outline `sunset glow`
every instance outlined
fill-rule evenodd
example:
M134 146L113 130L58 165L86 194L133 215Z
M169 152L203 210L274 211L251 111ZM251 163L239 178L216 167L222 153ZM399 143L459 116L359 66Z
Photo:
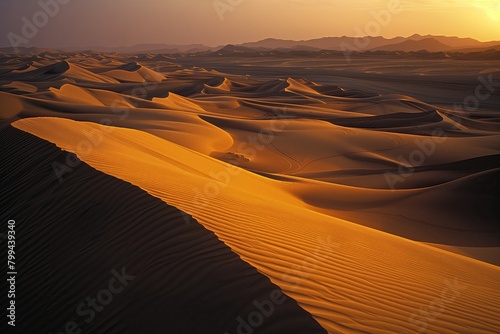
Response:
M61 15L54 17L35 38L30 39L29 46L64 47L101 45L122 46L146 43L184 44L191 43L202 43L210 46L254 41L270 37L286 39L308 39L329 36L355 36L369 32L363 28L377 17L388 21L378 33L383 37L408 36L415 34L452 35L462 37L471 37L482 41L499 40L500 1L488 0L467 1L463 0L437 1L375 0L363 1L317 0L313 1L297 0L250 0L236 1L220 0L172 1L147 0L142 2L111 0L102 1L90 0L85 2L75 1L60 6ZM30 18L41 8L37 1L18 2L0 1L0 9L4 16L0 25L2 31L0 45L9 46L7 35L10 31L19 34L23 25L22 17ZM387 7L399 5L401 12L385 17Z
M185 334L292 334L419 333L423 334L500 333L500 0L0 0L0 241L4 241L3 329L0 333Z

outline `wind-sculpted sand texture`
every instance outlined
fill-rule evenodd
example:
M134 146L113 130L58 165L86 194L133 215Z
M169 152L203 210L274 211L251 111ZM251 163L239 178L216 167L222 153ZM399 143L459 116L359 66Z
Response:
M248 315L257 311L266 316L259 327L259 333L326 333L314 319L260 273L243 261L210 232L184 213L124 181L102 173L82 163L60 184L52 169L53 162L64 162L69 153L59 149L54 145L22 131L9 127L0 130L1 142L17 143L0 147L1 155L9 157L9 163L2 163L0 170L5 179L1 183L2 189L11 196L0 198L3 207L10 209L2 213L2 217L15 217L19 224L17 232L22 238L17 253L25 268L17 284L18 317L16 329L24 333L67 332L67 328L95 333L235 333L240 324L239 317L248 323Z
M391 55L379 59L335 66L339 59L257 58L125 56L95 53L78 54L46 54L2 57L0 105L4 122L73 153L93 169L132 184L190 215L308 311L330 333L412 333L426 330L430 333L492 333L500 331L498 316L500 306L499 227L500 127L499 60L466 66L464 60L419 60L421 68L406 71L415 60ZM54 176L63 187L80 169L63 159L55 167ZM458 107L481 86L481 103L473 110ZM6 145L22 145L11 138Z

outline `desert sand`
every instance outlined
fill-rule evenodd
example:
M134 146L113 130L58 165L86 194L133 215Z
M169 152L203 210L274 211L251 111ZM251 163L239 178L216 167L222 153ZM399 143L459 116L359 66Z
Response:
M138 272L145 270L149 279L138 284L123 300L138 300L150 306L163 304L151 318L151 331L168 327L169 320L158 321L178 299L185 300L186 309L167 319L178 319L172 333L199 333L182 325L218 319L205 332L237 333L237 316L245 317L252 312L252 303L278 289L287 295L287 303L254 330L258 333L500 333L500 229L499 225L500 127L498 112L500 105L500 60L480 61L422 58L389 54L357 59L348 65L343 58L316 57L165 57L147 54L128 56L99 53L53 53L33 55L2 55L0 101L2 124L2 160L12 159L14 165L5 167L9 187L25 187L15 201L42 211L35 219L48 219L61 207L43 205L48 201L33 188L53 192L50 202L64 198L64 205L90 207L119 195L107 208L97 209L81 223L99 218L104 230L88 239L88 246L68 245L68 239L83 242L62 217L58 219L66 231L53 222L40 232L44 238L56 238L72 262L84 253L83 261L102 262L94 272L103 282L114 245L118 251L114 258L135 263ZM169 291L201 286L199 281L174 282L171 289L159 276L174 280L205 277L204 269L210 279L186 298ZM475 93L485 79L494 84L480 88L483 94L490 92L473 111L456 106ZM103 323L120 333L139 324L108 319L87 328L98 333ZM25 251L31 258L49 241L37 240L37 226L27 228L34 241ZM140 220L130 217L134 211L149 212L153 204L156 211ZM57 330L40 321L32 324L44 330ZM150 247L160 250L159 259L148 256ZM27 173L38 165L45 166L44 173ZM16 171L15 165L23 164L26 175ZM176 260L170 258L169 252L183 252ZM36 144L39 150L17 154ZM69 272L91 265L71 265ZM205 314L211 306L221 314ZM64 324L63 316L49 319ZM164 219L178 210L176 219ZM73 305L75 300L67 299L63 305ZM115 215L107 221L108 209ZM74 153L82 163L75 164ZM10 205L15 199L2 199ZM167 220L167 227L157 222Z

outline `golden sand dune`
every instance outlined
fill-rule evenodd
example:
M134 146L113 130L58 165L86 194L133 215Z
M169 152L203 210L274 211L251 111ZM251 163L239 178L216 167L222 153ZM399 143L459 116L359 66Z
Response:
M154 71L135 62L123 65L116 69L102 73L101 74L106 76L112 78L116 79L122 82L159 82L165 79L163 75Z
M91 94L88 90L74 85L66 84L61 87L60 89L52 88L50 90L53 94L55 99L56 99L71 103L76 103L92 105L99 106L104 106L104 104Z
M77 147L91 136L100 137L103 143L78 156L96 169L134 184L195 217L244 259L270 278L314 316L330 332L369 332L376 325L390 333L414 329L415 323L408 321L414 311L430 303L443 292L451 297L451 287L455 287L457 296L453 305L446 306L446 316L429 322L429 328L442 333L462 331L466 329L478 332L491 330L499 325L493 317L499 306L498 285L500 270L496 267L387 234L352 224L308 209L296 198L288 193L287 188L294 187L241 170L141 131L121 129L107 129L94 123L82 123L61 119L36 118L17 121L14 126L54 143L64 150L78 153ZM462 322L463 313L467 313L467 322ZM474 308L480 300L481 310ZM139 171L148 170L147 176Z
M45 65L23 73L13 72L34 59L7 59L0 77L1 120L77 155L83 161L100 172L124 180L190 215L307 310L330 333L499 333L498 311L500 307L499 226L500 132L497 107L500 103L495 93L472 113L456 107L477 84L465 64L425 61L427 77L417 74L398 74L387 59L347 67L323 60L272 58L246 64L247 72L238 67L243 63L208 59L90 54L86 56L71 54L63 62L48 54L36 60ZM63 168L56 171L63 181L74 170ZM300 62L304 73L291 77ZM463 68L463 72L444 70L440 67Z
M65 332L70 321L75 321L77 329L98 333L235 333L242 322L248 322L248 315L260 310L266 315L266 324L259 329L260 333L272 334L277 332L326 334L315 320L292 299L282 294L277 286L251 266L243 261L213 234L187 215L126 182L100 172L82 163L60 184L53 172L52 165L54 161L65 161L69 153L59 150L55 145L9 126L0 130L0 142L15 140L17 145L0 146L1 155L11 158L0 166L2 189L10 191L0 195L3 210L1 218L15 216L19 224L17 231L24 241L17 244L16 251L23 256L23 277L16 282L16 290L26 292L17 296L17 313L23 315L23 321L16 322L16 329L22 333L45 332ZM89 304L80 294L97 297L97 303L112 291L112 300L107 304ZM95 311L92 305L107 306L104 312ZM25 210L21 213L14 209L21 203ZM39 197L39 189L45 189L49 192Z
M73 79L82 82L111 83L117 83L117 81L112 79L101 76L83 68L75 64L70 63L66 61L62 61L54 64L35 69L31 71L24 72L19 74L13 73L6 77L21 81L53 81L65 78Z
M307 85L307 81L303 80L297 80L290 78L288 78L286 82L290 85L285 89L285 91L290 92L294 92L304 94L314 94L312 95L320 94L317 91Z
M31 64L27 64L18 69L12 71L11 73L24 73L33 71L42 66L37 66L32 63ZM37 64L40 65L42 64Z
M205 111L204 109L194 102L190 101L190 99L183 97L173 93L169 93L168 97L164 98L153 98L152 102L156 102L164 106L169 109L184 111L193 112L201 112Z
M225 78L215 78L215 80L212 80L206 84L204 86L202 93L209 94L218 94L228 92L233 88L232 82L229 79Z
M0 92L0 107L2 111L1 118L3 119L15 117L19 115L23 110L23 104L20 99L16 96L5 92Z
M37 92L38 88L35 86L24 82L20 82L14 81L6 85L5 83L3 86L5 88L11 88L15 89L15 91L26 93L32 93Z

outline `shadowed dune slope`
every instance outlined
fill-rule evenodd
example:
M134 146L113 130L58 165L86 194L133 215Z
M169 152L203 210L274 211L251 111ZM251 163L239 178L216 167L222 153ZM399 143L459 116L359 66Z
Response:
M240 316L248 322L248 315L259 310L254 301L267 306L263 321L252 333L326 333L310 315L302 309L289 297L282 297L283 304L270 307L267 301L281 290L251 266L244 262L213 234L181 211L147 194L135 186L97 171L82 162L60 183L53 170L53 162L64 164L70 154L41 139L9 126L0 130L0 154L2 158L0 169L2 194L0 200L2 225L9 219L16 219L17 253L19 272L17 283L17 329L19 333L32 333L63 332L67 322L73 322L86 333L197 333L237 334ZM113 269L121 276L126 276L123 290L116 293L100 312L90 313L91 306L79 307L88 297L108 300L101 293L115 276ZM2 291L8 291L4 279L1 285ZM121 281L114 280L114 288L118 289Z

